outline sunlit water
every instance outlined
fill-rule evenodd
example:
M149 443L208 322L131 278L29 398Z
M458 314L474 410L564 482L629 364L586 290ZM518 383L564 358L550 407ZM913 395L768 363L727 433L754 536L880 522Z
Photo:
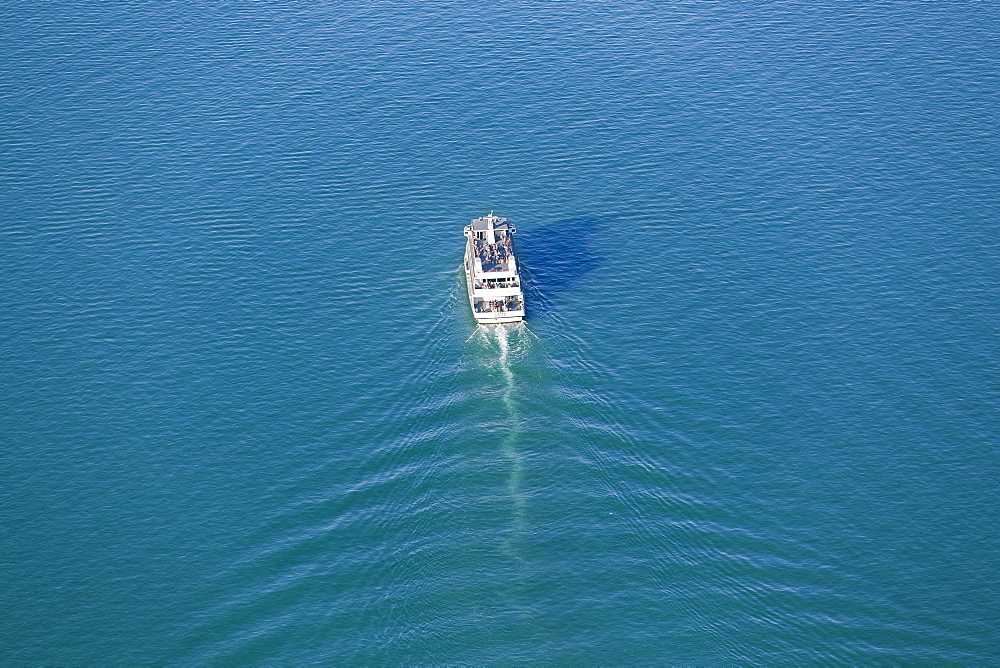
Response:
M80 3L5 3L0 96L0 428L0 659L6 664L913 664L991 665L999 662L996 499L1000 324L996 3L767 4L637 3L286 4ZM463 226L492 209L511 220L527 289L528 323L515 327L476 327L462 283Z

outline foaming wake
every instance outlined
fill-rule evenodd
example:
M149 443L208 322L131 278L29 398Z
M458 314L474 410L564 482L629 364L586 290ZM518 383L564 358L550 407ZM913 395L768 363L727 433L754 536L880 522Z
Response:
M496 361L490 365L498 370L502 379L500 395L505 414L505 420L508 427L507 432L500 444L499 454L508 466L506 486L512 505L511 525L501 546L502 553L511 558L521 560L517 546L518 538L525 533L528 496L523 486L524 466L524 456L519 447L522 439L523 424L516 395L517 386L512 362L526 353L530 332L522 322L516 325L479 325L473 337L481 338L491 349L495 344L497 352Z
M495 325L494 332L499 348L499 366L504 379L504 385L502 393L503 404L507 413L509 428L507 435L502 441L500 451L509 466L507 489L513 503L513 509L510 535L503 541L503 550L510 558L522 559L517 550L516 539L525 533L527 496L523 488L523 471L524 467L523 456L518 446L521 439L522 425L517 403L514 398L515 387L514 376L510 363L510 331L503 325Z

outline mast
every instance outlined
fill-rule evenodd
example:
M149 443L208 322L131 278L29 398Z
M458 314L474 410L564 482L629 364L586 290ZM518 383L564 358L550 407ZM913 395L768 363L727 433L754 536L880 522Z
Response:
M492 209L487 217L486 216L487 224L488 240L490 244L496 244L496 239L494 229L494 222L497 218L493 215L493 211Z

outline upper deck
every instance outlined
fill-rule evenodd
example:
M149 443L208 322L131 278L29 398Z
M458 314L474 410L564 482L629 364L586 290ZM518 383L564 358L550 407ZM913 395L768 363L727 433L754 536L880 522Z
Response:
M465 234L469 238L470 254L475 260L475 274L480 275L490 274L505 275L516 275L517 267L510 236L516 230L507 223L506 219L491 215L475 219L465 229Z
M481 267L483 273L498 272L516 272L516 261L513 255L510 239L505 237L500 237L492 244L480 239L473 238L475 256L478 260L477 268Z

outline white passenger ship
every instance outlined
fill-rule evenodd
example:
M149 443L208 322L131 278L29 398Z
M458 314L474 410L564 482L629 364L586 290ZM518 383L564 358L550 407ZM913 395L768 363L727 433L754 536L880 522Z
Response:
M475 319L479 324L512 323L524 320L524 302L517 262L514 254L511 236L516 230L508 224L505 218L494 216L492 210L488 216L473 219L463 232L467 238L464 264L469 297Z

